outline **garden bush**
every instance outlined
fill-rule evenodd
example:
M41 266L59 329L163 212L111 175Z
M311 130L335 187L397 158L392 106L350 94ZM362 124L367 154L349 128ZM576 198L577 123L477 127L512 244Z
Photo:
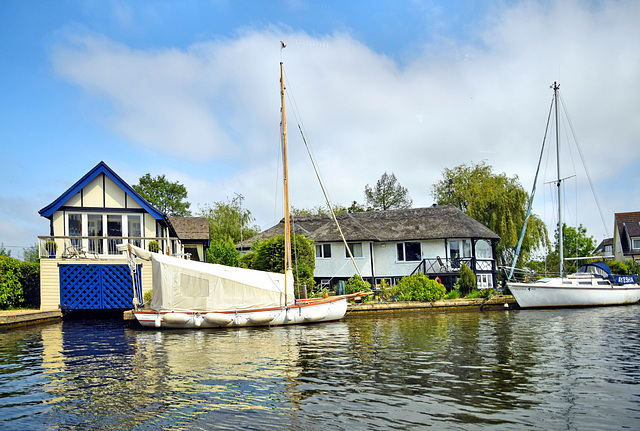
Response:
M40 306L40 295L39 282L40 268L39 264L22 262L14 258L6 256L0 256L0 309L8 309L27 306L37 308Z
M457 283L459 287L460 292L462 296L467 296L476 289L476 277L473 271L466 265L462 263L459 273L460 277Z
M441 284L434 280L429 279L427 275L419 273L410 276L404 277L399 281L396 287L396 298L401 301L420 301L429 302L442 299L446 296L446 288Z
M363 280L359 275L356 274L345 282L345 290L347 294L351 294L361 292L366 292L371 290L371 284Z

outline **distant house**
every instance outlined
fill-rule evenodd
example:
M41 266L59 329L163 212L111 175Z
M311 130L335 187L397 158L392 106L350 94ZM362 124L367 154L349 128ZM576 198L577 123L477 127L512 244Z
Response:
M603 240L602 240L595 249L593 254L597 256L608 257L614 256L613 255L613 238L607 238Z
M614 217L615 221L613 244L615 260L620 261L631 260L640 261L640 212L628 212L624 213L616 213Z
M206 251L209 246L209 220L205 217L168 217L168 218L183 246L184 252L192 260L206 262Z
M449 289L457 280L461 264L465 264L475 272L480 289L495 287L497 269L495 261L495 248L500 237L483 225L452 206L433 207L371 212L341 213L337 215L342 231L363 277L375 285L384 280L393 285L401 278L416 272L428 274L432 278L438 277ZM339 232L331 218L322 215L297 217L292 220L292 231L307 236L315 242L315 281L332 289L339 281L348 279L356 273ZM248 251L253 241L274 237L284 232L284 221L237 245L241 251Z
M157 249L160 253L172 255L184 255L185 247L168 217L148 202L104 163L100 162L54 201L38 212L50 221L49 235L39 237L39 248L41 260L41 309L119 309L132 308L133 291L130 272L125 255L117 250L118 245L128 243L147 249ZM145 262L140 262L138 267L142 278L143 291L151 288L151 266ZM198 256L202 255L196 246L204 244L204 238L191 243L196 247Z

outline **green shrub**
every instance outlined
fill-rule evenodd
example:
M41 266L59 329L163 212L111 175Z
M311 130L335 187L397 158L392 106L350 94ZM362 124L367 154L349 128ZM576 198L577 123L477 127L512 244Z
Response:
M154 252L157 253L160 251L160 247L158 242L154 240L155 241L150 241L148 245L148 249L150 252Z
M497 291L494 289L490 289L486 288L488 289L482 289L474 290L465 297L470 299L477 298L487 298L494 295Z
M150 301L152 296L152 289L151 289L147 291L143 294L143 302L146 303Z
M383 279L380 284L379 298L383 301L390 301L394 300L395 294L395 288L389 285L387 281Z
M629 268L627 264L623 262L613 261L608 264L612 274L624 275L628 274L628 272Z
M461 295L465 296L469 295L472 291L476 289L476 276L470 268L464 264L462 264L459 273L460 277L457 283L458 284Z
M206 253L208 263L219 264L228 266L237 267L240 265L239 260L239 253L234 244L232 239L228 236L227 240L212 241Z
M0 309L7 309L21 306L24 300L22 284L21 283L21 268L20 261L10 257L0 256Z
M444 299L459 299L461 295L459 290L455 289L453 289L445 295Z
M356 274L345 282L345 290L347 294L351 294L361 292L366 292L371 290L371 284L363 280L359 275Z
M402 278L398 283L396 290L396 296L399 301L420 301L429 302L442 299L446 296L446 288L441 284L434 280L432 280L425 274L418 273L413 275Z

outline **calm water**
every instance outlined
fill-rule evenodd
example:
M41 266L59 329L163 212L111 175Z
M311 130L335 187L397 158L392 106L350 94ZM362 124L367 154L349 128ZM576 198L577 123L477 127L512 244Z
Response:
M0 332L0 429L123 429L130 430L183 429L277 429L305 430L366 429L575 429L640 429L640 305L597 309L431 314L353 318L331 324L263 329L164 331L133 329L118 321L72 321Z

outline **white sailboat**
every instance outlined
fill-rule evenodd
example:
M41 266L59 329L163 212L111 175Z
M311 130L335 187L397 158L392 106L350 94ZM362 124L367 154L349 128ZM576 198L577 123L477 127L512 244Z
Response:
M558 188L558 209L560 277L539 279L533 282L507 282L509 289L521 308L568 307L618 305L637 303L640 299L640 287L637 283L637 276L633 275L621 276L612 274L608 265L603 262L582 265L576 274L564 276L564 268L561 196L561 185L558 125L558 95L559 85L555 82L552 87L554 92L556 135L557 179L556 183ZM518 257L518 253L526 227L526 218L525 224L509 276L511 278ZM527 217L529 216L535 188L535 181L530 202Z
M280 62L281 82L282 139L284 166L285 274L279 274L185 260L150 252L129 244L122 245L120 249L128 252L128 256L148 260L152 262L153 282L152 298L147 307L133 310L133 314L139 323L145 327L168 328L208 328L304 324L334 321L344 318L347 308L347 298L354 295L346 295L306 299L296 299L293 290L293 281L288 189L287 145L283 71L283 66ZM130 260L135 293L142 291L136 284L140 278L134 276L135 266ZM134 302L137 296L134 292Z

